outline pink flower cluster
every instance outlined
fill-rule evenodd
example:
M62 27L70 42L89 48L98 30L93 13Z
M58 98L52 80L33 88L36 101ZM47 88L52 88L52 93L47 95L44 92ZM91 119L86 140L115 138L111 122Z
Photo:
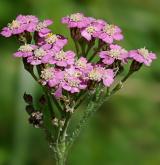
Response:
M129 57L140 63L142 63L146 65L146 66L150 66L152 62L152 60L155 60L156 59L156 55L154 53L150 52L145 48L140 48L142 49L135 50L131 50L129 53Z
M53 21L48 19L43 21L44 22L39 21L39 20L36 16L28 15L27 16L23 15L18 15L20 16L17 16L15 20L14 20L10 23L8 23L8 26L3 28L1 34L2 35L6 37L11 37L9 36L20 34L24 32L33 32L37 31L38 32L40 36L44 36L45 34L50 32L51 30L47 28L47 27L53 23Z
M30 65L36 66L38 65L42 66L40 78L40 82L50 88L53 88L56 96L61 98L63 91L67 91L71 93L76 93L82 91L80 90L89 89L90 85L98 83L102 83L105 87L110 87L114 81L116 74L114 71L114 63L119 62L123 65L127 63L129 60L136 61L141 64L142 63L148 66L151 64L152 60L156 59L156 55L143 48L136 50L127 51L123 48L114 42L123 39L122 31L118 26L114 25L108 23L103 20L85 16L81 13L76 13L69 16L62 18L62 23L67 24L68 28L72 30L76 30L80 36L80 40L82 38L86 45L91 42L96 40L100 42L102 46L99 50L99 52L95 55L98 59L96 63L90 61L88 57L84 55L80 57L70 50L66 51L64 48L68 41L63 35L55 34L47 27L53 23L51 20L47 19L41 22L37 17L29 15L20 15L14 20L2 29L1 35L8 37L15 35L20 36L28 33L32 34L34 42L28 42L26 37L27 42L20 46L18 50L14 53L14 57L18 57L25 58L29 66Z
M114 40L122 40L123 38L122 32L120 28L119 27L115 25L109 24L106 22L102 20L96 20L95 18L89 17L85 17L83 14L79 13L75 13L77 14L72 14L69 16L62 18L62 23L67 24L69 28L79 28L80 30L81 35L87 40L89 41L93 39L94 38L98 38L105 42L105 43L109 43L109 44L113 43Z
M116 60L119 60L123 62L123 63L127 60L129 56L128 57L128 52L120 46L118 45L112 45L114 44L110 45L110 49L105 51L101 51L100 54L99 52L100 58L104 59L101 61L105 64L109 65L113 64Z
M63 68L65 69L54 67L47 68L43 70L41 75L42 81L41 79L43 85L47 85L50 87L55 87L56 89L55 94L56 92L56 96L61 96L62 89L63 89L72 93L76 93L81 91L82 90L87 88L90 83L95 82L100 82L102 81L104 85L108 87L113 83L114 79L114 73L112 69L105 69L104 67L96 65L92 65L91 63L87 63L86 60L87 59L80 59L74 64L72 64L67 67Z
M122 32L122 31L118 26L111 24L108 23L103 20L93 18L84 16L82 13L74 13L76 14L72 14L69 16L62 18L62 23L67 24L69 28L74 28L79 29L82 38L86 39L89 42L93 40L98 39L106 44L108 44L108 49L103 51L100 51L99 54L100 58L101 58L103 63L109 65L113 64L116 60L119 60L123 62L123 63L127 62L128 59L134 60L140 63L142 63L148 66L151 64L152 60L156 59L156 55L153 53L148 51L147 49L143 48L136 50L132 50L128 52L120 46L114 44L114 41L118 41L123 39L124 38Z

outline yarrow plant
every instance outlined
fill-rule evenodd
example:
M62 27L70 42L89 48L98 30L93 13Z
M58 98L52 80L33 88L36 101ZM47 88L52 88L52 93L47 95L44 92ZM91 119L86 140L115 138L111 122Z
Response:
M36 128L41 128L45 132L49 145L53 152L56 160L57 165L64 165L67 158L68 150L84 126L85 126L92 114L96 112L105 101L122 88L124 82L134 73L140 70L143 65L150 66L153 60L156 59L156 55L145 48L141 48L136 50L132 50L128 51L120 46L117 42L123 39L122 30L117 26L100 19L96 19L91 17L87 17L81 13L76 13L62 18L62 23L67 25L72 39L75 45L75 52L72 50L66 50L65 45L69 43L68 39L62 35L53 33L49 27L54 21L48 19L41 21L35 16L29 15L20 15L5 27L1 30L1 36L8 37L16 36L20 45L18 49L13 55L14 57L22 59L25 68L32 76L38 84L42 87L43 91L42 95L38 101L40 105L41 109L37 108L32 96L25 93L23 97L26 103L26 110L29 116L29 123L33 125ZM82 105L84 110L82 115L78 122L76 127L70 127L72 119Z

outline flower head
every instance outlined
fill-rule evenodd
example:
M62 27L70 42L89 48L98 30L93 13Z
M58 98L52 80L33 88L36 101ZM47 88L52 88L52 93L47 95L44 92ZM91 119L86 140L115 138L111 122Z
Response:
M52 56L52 51L47 49L41 48L43 47L37 47L37 49L35 49L32 55L33 56L31 56L27 58L27 62L33 65L38 65L43 63L45 63L43 64L48 63Z
M121 30L118 26L107 24L105 24L102 29L100 33L99 31L97 37L101 39L103 41L107 43L112 44L114 40L121 40L123 39L123 35L121 34Z
M90 63L88 63L87 59L83 57L80 57L80 58L76 60L75 64L75 68L79 69L84 75L90 71L91 71L92 67L92 64Z
M75 93L80 92L81 89L85 89L87 86L86 82L82 79L82 73L77 69L73 66L69 67L71 68L65 69L64 75L64 79L61 83L60 85L63 89L72 92L70 93Z
M101 51L99 54L100 58L104 59L101 61L105 64L110 65L116 60L119 60L123 62L125 62L125 61L128 57L128 52L120 46L118 45L110 45L110 50L106 51Z
M24 24L28 25L34 23L35 24L39 22L39 20L36 16L30 15L18 15L16 18L17 21L19 21Z
M20 25L25 27L25 31L32 32L34 32L39 21L39 20L36 16L30 15L21 15L17 16L16 20L20 22L21 22L22 25Z
M88 76L89 80L95 81L98 82L102 81L105 86L109 87L114 81L114 73L112 69L106 69L100 66L96 66L98 65L94 66L92 70L89 72Z
M132 50L129 52L129 56L132 60L133 59L138 62L141 63L145 64L146 66L150 66L153 60L156 59L156 55L154 53L150 52L145 48L141 48L136 50Z
M20 34L24 32L33 32L37 31L40 37L42 37L49 33L50 31L51 33L51 29L46 28L54 22L48 19L41 22L39 20L36 16L28 15L20 15L18 16L17 16L15 20L13 20L10 24L9 22L8 26L3 28L1 34L6 37L11 37L9 36Z
M49 67L51 68L47 68L41 71L41 79L42 85L47 85L47 83L49 87L54 87L58 85L63 78L64 74L62 73L64 72L58 69L53 68L55 67Z
M41 22L38 23L36 27L36 31L38 31L39 36L42 37L46 36L47 34L51 32L51 30L47 28L47 27L53 23L53 21L48 19L46 20L45 20Z
M51 49L55 52L57 52L61 50L67 43L67 39L64 37L60 35L57 35L52 33L48 33L44 38L40 38L38 44L40 45L45 49Z
M2 35L6 37L9 37L13 35L19 34L23 32L24 32L25 29L26 28L21 26L21 22L17 21L18 20L13 20L12 22L8 24L8 26L3 28L1 34Z
M10 23L8 23L8 26L3 28L1 34L2 35L6 37L11 37L9 36L20 34L26 31L31 32L35 31L36 26L38 22L38 18L34 16L30 15L21 15L17 16L15 20L14 20Z
M77 13L73 14L69 15L71 16L64 17L62 18L62 22L63 24L67 24L69 28L82 28L87 26L91 21L91 19L87 17L86 17L81 13Z
M62 67L66 67L66 66L74 64L74 59L75 61L74 56L75 58L75 53L71 51L66 51L66 52L62 50L61 51L54 53L54 54L51 60L50 59L50 64L56 64L58 66Z
M89 79L95 81L100 82L102 79L104 71L104 68L99 66L94 66L91 71L90 71L88 75Z
M98 32L100 32L104 24L104 21L100 20L93 20L89 25L84 28L81 29L81 35L86 39L89 41L93 38L97 37Z
M104 73L102 77L103 83L105 86L110 87L114 81L114 73L112 69L108 69L104 70Z
M37 46L29 44L24 44L26 45L21 45L16 53L14 53L14 57L23 57L23 58L32 56L33 55L33 51L37 48Z

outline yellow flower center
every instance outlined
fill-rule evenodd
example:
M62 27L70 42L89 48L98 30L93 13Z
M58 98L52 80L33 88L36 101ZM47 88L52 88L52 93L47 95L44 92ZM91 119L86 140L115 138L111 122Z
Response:
M34 53L35 57L40 58L41 58L46 55L46 51L44 49L40 48L39 48L35 50Z
M51 33L50 33L45 37L45 41L49 44L52 44L56 42L58 38L57 37L55 34Z
M33 47L32 49L31 45L27 44L21 46L20 47L18 50L24 52L29 52L33 51Z
M119 57L120 55L120 50L118 49L112 49L108 52L109 54L109 56L114 57Z
M81 76L83 74L79 71L75 70L74 72L70 71L72 72L69 71L64 74L64 79L67 81L69 77L72 77L77 78Z
M68 81L69 86L74 87L78 87L79 86L79 82L75 80L71 80L73 81Z
M83 61L79 59L80 60L77 60L75 64L79 67L82 68L86 68L86 63Z
M36 30L39 31L44 28L46 27L45 23L41 22L39 22L36 27Z
M149 51L145 48L140 48L142 49L138 49L138 53L140 54L145 58L147 58L149 54Z
M75 72L74 72L73 76L77 78L81 76L82 75L81 72L77 71Z
M100 70L94 69L88 74L90 75L88 75L90 79L96 81L100 81L102 77L102 73L101 75L99 71Z
M95 32L95 27L94 26L90 26L86 28L87 32L91 34L93 34L94 30Z
M56 60L60 60L61 61L66 59L66 55L64 51L63 50L55 54L55 58Z
M116 31L115 26L116 25L106 25L103 29L104 32L111 36L115 34Z
M77 22L81 21L83 17L80 13L76 13L78 14L71 14L70 17L71 20Z
M47 68L42 71L41 72L41 77L42 79L47 80L52 79L54 75L53 71L49 68Z
M8 24L8 27L11 29L15 29L20 27L20 23L16 20L13 20L12 22Z

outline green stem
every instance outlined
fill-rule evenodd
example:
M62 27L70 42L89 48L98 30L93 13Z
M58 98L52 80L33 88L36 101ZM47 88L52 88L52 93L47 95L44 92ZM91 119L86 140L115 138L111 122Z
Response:
M88 61L91 62L94 58L97 53L98 53L100 49L97 48L90 58L89 59Z
M38 79L34 73L33 71L31 72L30 73L34 79L35 81L39 83L38 80Z
M58 159L56 163L56 165L65 165L65 159L61 158L62 159Z
M81 130L83 129L92 113L95 111L95 103L91 101L87 107L87 109L84 114L76 128L72 134L70 138L68 143L68 147L70 147L74 141L79 135Z
M85 53L86 56L86 58L89 52L93 46L95 44L88 44L88 45L87 49Z
M76 104L74 108L75 109L77 109L85 99L87 95L87 92L83 93L81 93L83 94L79 96L76 102Z
M50 96L52 99L52 100L55 104L57 109L61 111L62 113L62 108L60 104L50 92L46 87L42 87L45 93L47 98L49 98L48 102L49 100L50 103L49 104L51 104L50 108L52 105L52 103L50 101ZM42 66L37 66L37 70L40 78L41 70L44 68ZM52 110L53 112L53 107ZM48 96L47 97L47 95L48 95Z
M57 152L55 153L57 162L56 161L57 165L65 165L65 163L67 156L68 150L67 145L66 134L67 136L67 131L71 117L71 114L69 113L66 114L66 119L63 127L61 131L61 127L58 128L57 138L56 141L56 145L55 147Z
M79 56L79 48L78 43L74 38L73 40L75 45L77 56Z
M113 89L114 92L109 93L108 88L106 93L105 96L107 97L104 97L97 99L97 103L96 103L92 101L91 100L90 104L88 104L87 110L85 112L84 117L83 115L81 122L80 120L80 125L78 127L81 125L81 128L85 122L86 124L87 119L103 105L103 103L107 101L109 97L117 92L120 88L116 88L117 86ZM129 76L133 74L133 72L130 72L121 80L121 84L126 81L129 77ZM117 85L119 85L118 83Z
M121 80L122 83L126 81L134 72L133 71L129 71L127 75Z
M115 86L109 94L110 96L114 94L123 87L123 83L135 72L129 71L125 77Z
M102 44L100 40L99 39L98 47L97 47L92 55L88 60L90 62L94 59L95 55L99 52L104 45L103 42Z
M53 95L51 96L54 103L59 111L60 111L61 115L63 115L63 111L64 112L62 107L58 100L53 96L55 95ZM51 94L50 93L50 95L51 95Z
M81 40L78 42L81 48L81 51L80 56L86 56L86 52L85 54L86 50L85 52L86 48L86 41L85 40Z
M75 38L76 33L76 29L72 28L74 29L70 29L70 33L71 37L72 38L75 45L77 56L79 53L79 49L78 42Z
M67 136L67 131L71 117L70 113L69 113L66 118L66 120L63 128L62 129L61 138L61 142L65 142L66 134Z
M65 133L64 131L62 135L61 136L61 131L59 126L58 130L56 142L56 147L55 145L56 151L55 155L56 157L56 164L59 165L65 165L66 157L67 157L66 148ZM66 125L65 128L67 128Z
M85 110L84 114L80 120L80 121L76 128L73 132L68 142L68 146L70 147L74 141L79 135L81 131L85 126L90 118L104 103L105 102L107 101L110 95L109 96L109 92L108 87L107 89L104 93L104 96L100 95L102 94L101 92L97 94L96 99L97 100L92 100L92 98L88 105L86 110Z
M47 99L49 110L52 117L56 114L54 113L52 105L49 94L48 93L44 87L43 89L44 91Z

